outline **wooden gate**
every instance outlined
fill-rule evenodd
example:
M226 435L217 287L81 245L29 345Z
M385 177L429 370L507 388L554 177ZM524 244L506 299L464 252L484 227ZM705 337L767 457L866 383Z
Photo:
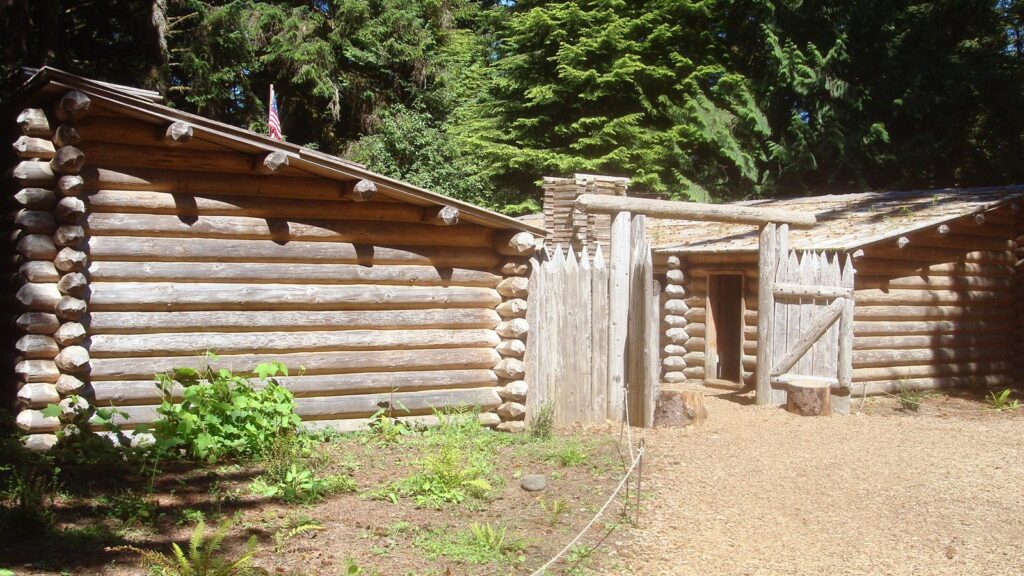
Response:
M531 261L528 318L531 331L527 341L528 418L547 405L554 407L555 424L590 423L622 420L626 415L634 426L651 425L658 380L658 285L654 282L650 251L642 215L630 219L628 213L612 227L610 255L606 263L603 249L598 244L593 254L585 246L580 253L559 246Z
M762 286L761 302L770 300L767 310L759 310L759 315L767 312L768 338L762 333L759 345L759 369L761 369L760 355L765 354L764 366L768 368L772 405L786 403L788 385L797 380L827 384L831 389L832 411L848 414L852 374L853 299L854 271L851 257L819 252L788 250L785 227L781 227L774 249L774 274L767 286Z

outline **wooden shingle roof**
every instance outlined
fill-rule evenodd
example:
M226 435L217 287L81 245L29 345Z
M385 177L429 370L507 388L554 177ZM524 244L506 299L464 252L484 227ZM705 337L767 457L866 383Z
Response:
M1024 185L996 187L888 192L871 192L786 199L773 199L742 202L737 204L814 213L819 221L813 228L801 230L794 229L789 232L790 247L798 249L834 250L851 250L972 214L987 211L1024 198ZM722 223L648 219L648 235L655 250L664 253L757 252L758 230L750 226Z

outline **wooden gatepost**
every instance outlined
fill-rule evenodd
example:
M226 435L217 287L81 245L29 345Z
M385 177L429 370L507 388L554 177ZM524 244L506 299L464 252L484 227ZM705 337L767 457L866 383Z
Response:
M534 260L530 291L530 325L538 327L530 337L527 358L531 393L527 413L535 414L544 405L553 405L557 424L625 419L634 426L651 426L660 389L659 350L659 285L655 282L650 246L646 236L646 217L751 224L769 230L767 242L775 241L776 224L810 227L815 224L815 216L747 206L727 206L643 199L621 196L582 194L575 200L574 209L587 214L605 214L611 217L610 245L607 266L600 251L593 260L585 249L580 255L555 247L551 257L545 261Z

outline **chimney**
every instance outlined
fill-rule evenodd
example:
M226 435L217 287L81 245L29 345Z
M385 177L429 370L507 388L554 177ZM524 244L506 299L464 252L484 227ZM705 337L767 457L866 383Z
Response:
M573 178L544 177L544 226L549 234L546 244L549 250L560 244L565 250L570 245L578 253L585 245L592 254L599 244L606 255L609 247L610 227L610 215L586 215L573 209L575 199L582 194L593 194L626 196L629 182L629 178L583 174L575 174Z

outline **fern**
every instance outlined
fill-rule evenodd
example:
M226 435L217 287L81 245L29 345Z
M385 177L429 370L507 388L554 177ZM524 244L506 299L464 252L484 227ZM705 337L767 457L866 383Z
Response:
M177 543L171 545L171 555L148 550L140 550L143 564L151 573L161 576L244 576L253 556L256 546L255 536L248 540L245 553L236 559L223 558L218 554L231 527L231 522L224 521L207 541L205 521L200 520L190 536L187 555Z

